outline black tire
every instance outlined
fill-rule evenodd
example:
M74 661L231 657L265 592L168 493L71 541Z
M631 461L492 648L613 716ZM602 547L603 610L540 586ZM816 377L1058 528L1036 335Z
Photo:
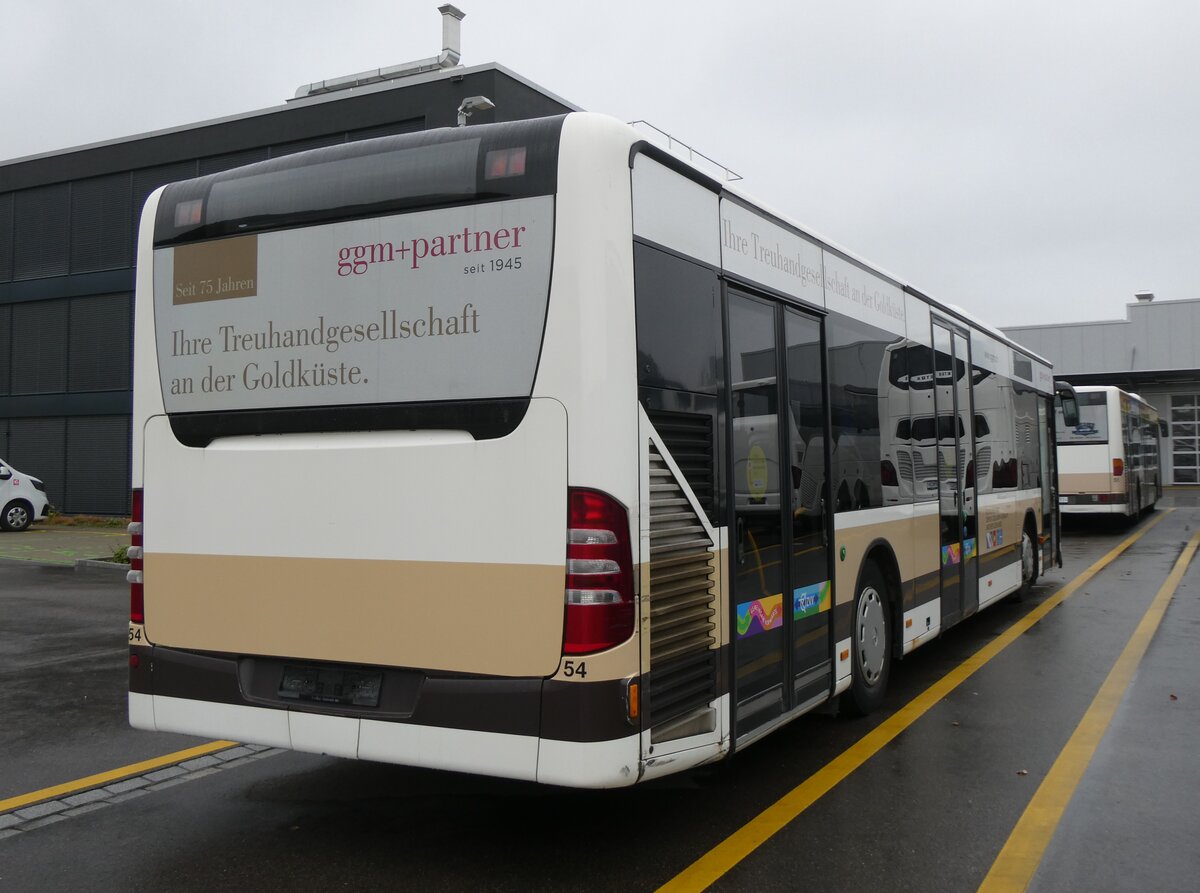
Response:
M18 532L26 530L33 521L32 506L23 500L13 500L6 505L0 515L0 529L12 532Z
M891 615L886 579L877 565L870 563L865 567L855 596L852 632L852 682L848 693L847 706L852 714L862 716L868 715L880 707L884 699L890 673L892 636Z
M1140 484L1128 498L1135 501L1129 506L1130 510L1125 515L1123 519L1126 526L1135 526L1141 517L1140 504Z

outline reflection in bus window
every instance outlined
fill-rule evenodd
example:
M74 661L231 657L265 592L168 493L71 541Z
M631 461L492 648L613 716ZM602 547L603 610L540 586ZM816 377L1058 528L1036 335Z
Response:
M904 403L907 416L907 390L910 386L903 340L896 335L849 318L830 318L827 329L832 441L830 490L836 511L856 510L885 505L885 488L889 503L897 501L898 473L896 457L886 458L881 449L881 410L891 416L891 400ZM896 428L889 422L885 427L889 434Z

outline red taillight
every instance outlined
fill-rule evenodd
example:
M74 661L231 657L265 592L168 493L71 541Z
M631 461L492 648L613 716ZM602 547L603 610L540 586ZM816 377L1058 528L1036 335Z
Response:
M1120 477L1123 475L1124 465L1123 460L1119 458L1114 458L1112 464L1112 472L1114 477Z
M898 475L895 467L891 461L887 460L881 460L881 484L884 486L899 486Z
M526 147L515 147L507 149L489 151L486 156L485 163L485 179L494 179L524 175L526 168Z
M606 649L626 640L632 634L635 617L632 578L632 564L628 516L624 507L610 496L597 491L572 488L569 492L565 627L563 651L567 654L586 654Z
M134 489L132 493L131 506L131 521L129 528L131 543L127 553L130 560L130 570L127 576L130 587L130 620L134 623L144 623L143 562L143 489Z

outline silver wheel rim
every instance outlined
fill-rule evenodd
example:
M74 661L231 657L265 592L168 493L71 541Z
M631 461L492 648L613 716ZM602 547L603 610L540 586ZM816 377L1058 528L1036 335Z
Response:
M12 507L7 511L5 520L11 528L21 529L28 524L29 517L27 512L22 506L18 505Z
M869 686L876 684L882 673L885 658L886 636L883 606L879 592L873 587L867 587L859 595L856 626L856 638L859 663L864 682Z
M1034 550L1032 540L1027 531L1022 534L1021 552L1022 570L1022 579L1023 583L1028 583L1033 579L1034 565Z

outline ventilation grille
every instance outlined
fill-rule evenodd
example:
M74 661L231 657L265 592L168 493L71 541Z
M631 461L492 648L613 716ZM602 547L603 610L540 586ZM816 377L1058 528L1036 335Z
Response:
M982 446L977 449L976 460L976 472L977 478L980 484L986 484L990 478L992 470L991 459L992 451L990 446Z
M711 542L701 522L654 444L650 445L650 557L649 561L650 643L650 668L646 694L648 721L651 726L660 725L706 705L716 697L715 602Z
M663 411L648 411L648 416L700 505L711 520L714 516L714 458L712 419L706 414Z
M901 479L911 482L935 479L937 475L936 465L927 464L920 448L914 448L911 453L906 450L897 450L898 470Z

